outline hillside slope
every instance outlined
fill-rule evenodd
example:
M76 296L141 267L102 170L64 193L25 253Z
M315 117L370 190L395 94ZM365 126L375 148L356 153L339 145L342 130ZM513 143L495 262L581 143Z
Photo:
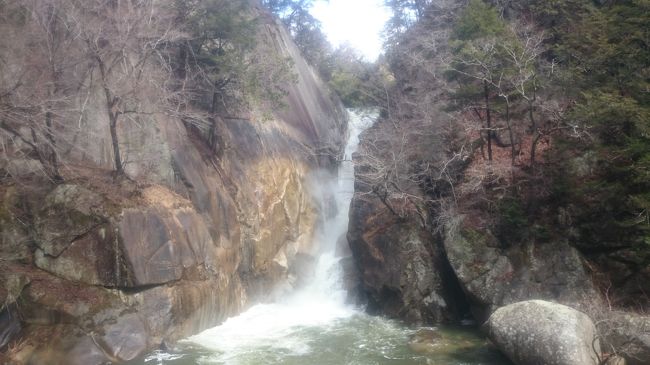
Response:
M350 213L349 241L361 274L363 290L369 301L369 310L418 323L457 322L467 318L482 324L498 307L537 298L581 309L597 321L605 351L623 353L631 363L644 363L647 351L647 311L650 304L650 249L648 237L648 95L647 1L594 4L572 0L548 2L533 0L518 2L432 0L421 13L404 13L412 25L396 27L386 61L394 81L383 106L382 119L362 135L359 152L355 156L357 181ZM629 311L639 326L620 325L618 310Z

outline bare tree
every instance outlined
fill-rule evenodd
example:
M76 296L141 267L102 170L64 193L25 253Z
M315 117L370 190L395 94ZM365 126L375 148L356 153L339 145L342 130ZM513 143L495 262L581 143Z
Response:
M31 150L30 154L38 160L43 168L44 173L54 181L59 181L63 179L60 171L59 142L66 139L68 127L77 116L78 112L74 106L75 93L78 91L84 68L75 45L76 32L74 26L65 19L63 2L59 0L32 0L5 2L5 16L0 21L6 35L0 42L6 53L0 68L0 74L2 78L0 97L0 128L5 136L11 141L13 153L20 153L23 145ZM18 24L15 19L23 19ZM19 13L23 18L16 18Z
M105 109L108 117L115 171L118 176L125 176L123 157L121 153L118 126L123 120L136 122L142 117L166 112L174 108L168 104L171 100L172 80L173 72L168 52L170 47L185 37L176 27L174 12L162 2L151 0L122 1L102 0L90 0L82 2L71 1L68 10L68 17L76 19L80 39L91 69L91 82L87 87L94 88L93 82L97 82L105 100Z

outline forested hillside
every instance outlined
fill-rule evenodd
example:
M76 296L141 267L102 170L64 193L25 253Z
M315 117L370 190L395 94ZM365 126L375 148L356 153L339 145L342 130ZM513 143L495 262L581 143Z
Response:
M618 299L629 304L647 302L647 283L650 243L649 198L650 122L648 29L650 4L642 0L600 4L583 1L560 1L488 2L475 0L469 2L437 1L404 10L404 4L393 5L398 9L393 28L389 30L393 43L386 58L395 79L390 99L384 101L385 123L395 123L399 140L382 135L394 150L401 149L391 162L406 170L401 173L376 165L368 177L389 206L394 199L396 214L410 214L400 199L413 211L428 210L438 220L426 224L442 225L446 215L475 214L508 246L527 239L544 240L564 238L603 265L627 266L622 277L608 279L613 290L632 290ZM413 184L423 191L411 198L398 187Z
M413 321L442 321L465 316L463 309L482 322L498 307L523 300L543 298L574 306L611 325L610 310L624 309L645 313L650 303L650 134L650 32L650 1L587 1L575 0L535 1L434 0L430 1L387 1L394 14L387 28L387 48L383 67L389 72L387 93L375 95L383 118L363 136L361 149L357 156L357 194L352 205L349 239L360 267L371 309Z
M650 358L650 0L383 0L390 17L384 30L385 51L375 63L348 44L332 46L313 10L318 0L0 0L0 363L63 364L147 363L154 360L299 363L350 361L357 363L454 363L597 365L647 365ZM210 328L200 349L187 338ZM344 107L365 109L348 113Z

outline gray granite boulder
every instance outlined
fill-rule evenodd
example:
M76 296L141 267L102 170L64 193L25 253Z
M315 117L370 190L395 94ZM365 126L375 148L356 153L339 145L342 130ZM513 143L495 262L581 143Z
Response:
M521 365L597 365L600 348L595 325L591 319L585 314L572 308L559 304L537 300L532 300L513 304L500 308L493 313L486 324L489 337L497 347L516 364Z

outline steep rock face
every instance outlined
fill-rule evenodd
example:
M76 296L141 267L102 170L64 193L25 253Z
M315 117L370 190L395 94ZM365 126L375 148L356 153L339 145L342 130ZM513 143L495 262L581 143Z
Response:
M400 221L381 206L381 202L371 199L355 199L351 207L350 224L351 229L348 234L348 239L360 272L363 293L367 296L369 310L416 323L446 321L450 319L452 309L447 301L443 286L443 280L440 270L440 254L435 248L433 239L430 234L418 226L418 222Z
M369 300L369 309L392 316L412 321L436 322L458 319L467 308L478 322L485 321L491 313L500 307L523 300L538 299L552 300L579 308L592 305L599 300L599 296L584 266L583 257L565 242L527 243L522 246L503 249L498 241L489 231L475 230L465 225L462 216L448 226L440 248L438 239L422 228L416 219L399 220L383 207L379 200L368 195L359 195L354 198L351 208L348 238L362 278L362 288Z
M347 239L359 272L362 292L368 302L368 309L372 312L379 313L417 323L446 322L456 318L458 307L452 291L449 287L454 283L453 279L449 280L444 254L431 233L415 219L405 219L397 216L389 210L361 179L355 181L355 194L351 203ZM355 175L362 174L365 168L364 161L359 155L355 155Z
M487 230L477 230L472 228L464 217L459 217L447 225L444 243L448 259L472 306L472 312L479 321L483 321L497 308L516 302L532 299L543 299L556 301L579 308L598 300L599 296L584 267L583 260L579 253L565 242L555 242L543 243L525 242L515 247L504 249L498 240Z
M59 186L45 198L46 204L39 216L46 216L49 223L37 226L37 235L52 236L54 231L51 227L61 227L66 233L67 240L58 239L58 250L52 252L49 240L36 240L35 262L36 266L59 277L81 283L108 287L131 288L175 282L187 276L187 272L200 268L213 270L217 268L232 276L233 267L228 270L223 252L213 240L204 221L187 200L159 186L150 187L138 192L143 196L130 204L134 207L121 207L82 187L67 184ZM86 208L85 201L91 202L100 210L112 206L113 213L106 211L91 213ZM93 222L86 225L82 222Z
M222 143L219 155L206 145L201 131L161 115L142 124L120 123L118 132L129 161L126 171L133 180L114 182L110 176L111 162L110 137L100 97L89 97L83 127L75 138L80 145L63 158L74 172L66 184L57 186L37 182L27 190L15 185L0 188L0 251L6 261L0 261L0 279L8 283L9 276L20 276L19 285L0 289L5 304L1 318L15 329L22 329L20 347L11 347L13 359L34 364L93 364L128 361L151 349L201 331L237 313L252 301L265 299L298 270L294 266L312 253L311 240L317 221L318 208L305 181L311 171L334 168L345 136L346 115L340 104L302 58L288 33L270 16L260 13L264 22L260 36L268 53L294 60L297 83L287 84L287 107L277 111L252 110L247 114L215 119ZM18 330L2 331L2 347L14 339ZM11 315L16 307L20 312L20 323ZM20 307L10 305L20 297Z

